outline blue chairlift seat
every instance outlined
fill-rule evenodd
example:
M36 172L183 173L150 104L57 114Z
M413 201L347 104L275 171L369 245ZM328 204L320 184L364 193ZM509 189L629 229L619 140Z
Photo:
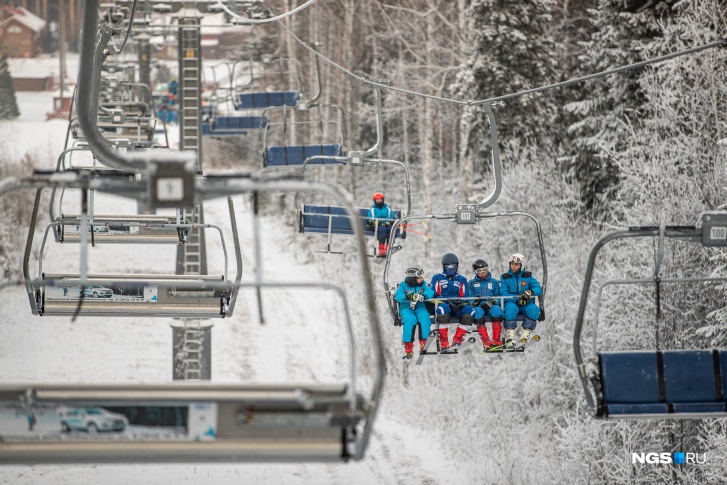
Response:
M261 116L238 116L234 117L217 117L210 121L204 121L202 124L202 134L208 136L238 136L247 134L247 130L263 128L266 124L266 118Z
M298 92L294 91L286 91L282 92L257 92L237 94L238 103L235 109L261 109L280 106L296 106L298 99Z
M673 350L669 351L645 351L603 352L599 354L600 373L603 396L601 410L609 417L658 417L665 414L676 418L678 414L698 415L725 415L727 410L724 392L727 387L727 350Z
M329 234L329 220L331 234L346 235L353 235L353 229L351 225L351 219L343 207L327 206L303 205L299 220L299 232ZM369 215L369 209L363 208L358 208L359 220L363 227L365 236L374 237L374 228L366 225ZM396 237L406 239L406 233L400 226L396 233ZM395 210L393 215L397 218L401 218L401 210Z
M331 156L341 156L342 148L341 144L328 144L324 145L283 146L270 146L265 149L264 166L275 166L302 165L307 158L318 155ZM337 160L317 159L312 159L308 164L340 164Z

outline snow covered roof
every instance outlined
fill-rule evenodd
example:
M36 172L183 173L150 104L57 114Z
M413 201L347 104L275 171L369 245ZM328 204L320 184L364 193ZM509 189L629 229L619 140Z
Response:
M44 29L47 23L46 21L22 7L18 7L14 8L9 6L5 6L4 9L11 17L35 32L39 32Z

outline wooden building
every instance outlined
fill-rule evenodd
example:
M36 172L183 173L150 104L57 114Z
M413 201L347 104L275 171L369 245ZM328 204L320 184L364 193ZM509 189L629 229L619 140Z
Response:
M22 7L16 7L4 6L0 12L2 15L2 20L0 20L0 42L3 46L5 54L9 57L35 57L41 53L41 37L43 32L46 27L46 21Z

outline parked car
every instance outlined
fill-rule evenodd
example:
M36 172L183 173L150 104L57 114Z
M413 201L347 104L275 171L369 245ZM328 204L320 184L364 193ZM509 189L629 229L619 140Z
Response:
M121 414L113 413L102 408L71 408L60 412L61 420L60 424L63 432L78 431L85 431L89 433L96 433L102 431L114 431L121 432L125 430L128 425L128 418Z
M112 298L113 294L112 290L99 285L89 285L84 288L84 297L99 298Z

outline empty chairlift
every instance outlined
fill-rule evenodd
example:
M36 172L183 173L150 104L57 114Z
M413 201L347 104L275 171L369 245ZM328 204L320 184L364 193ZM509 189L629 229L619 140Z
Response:
M40 248L38 278L32 279L29 273L29 259L34 238L34 229L29 231L24 269L32 312L37 315L130 316L140 315L161 317L218 318L231 315L241 276L241 256L233 209L230 203L230 218L232 222L237 276L234 283L228 278L228 255L221 228L210 224L164 223L165 218L157 216L103 216L95 221L87 214L57 219L46 227ZM224 274L219 276L146 274L96 274L44 273L43 268L43 257L50 227L55 227L55 236L62 241L81 243L83 252L89 242L124 243L183 243L189 230L195 227L216 230L220 235L224 260ZM37 217L39 196L32 214Z
M307 119L291 121L290 117L303 118L302 112L283 108L275 111L282 112L282 121L272 121L268 118L268 123L262 133L262 154L264 167L277 166L302 166L308 159L310 164L341 164L335 157L341 157L344 153L348 144L348 135L342 110L336 105L312 105ZM297 139L305 140L306 144L298 144ZM271 112L271 108L264 112L264 116Z
M680 349L600 350L598 332L601 301L605 289L625 285L651 286L654 290L657 324L661 317L662 285L684 284L692 287L701 283L725 282L727 277L713 277L660 278L660 269L665 255L664 246L668 239L700 243L707 247L727 245L727 212L706 212L701 215L701 225L689 227L639 227L611 233L601 238L592 249L585 274L574 334L574 354L588 405L594 417L606 419L667 418L665 419L727 417L727 349ZM583 350L589 345L583 336L596 259L601 249L609 242L636 238L656 239L657 248L653 276L645 278L628 278L606 281L597 288L592 317L590 353ZM680 310L680 317L688 312Z

